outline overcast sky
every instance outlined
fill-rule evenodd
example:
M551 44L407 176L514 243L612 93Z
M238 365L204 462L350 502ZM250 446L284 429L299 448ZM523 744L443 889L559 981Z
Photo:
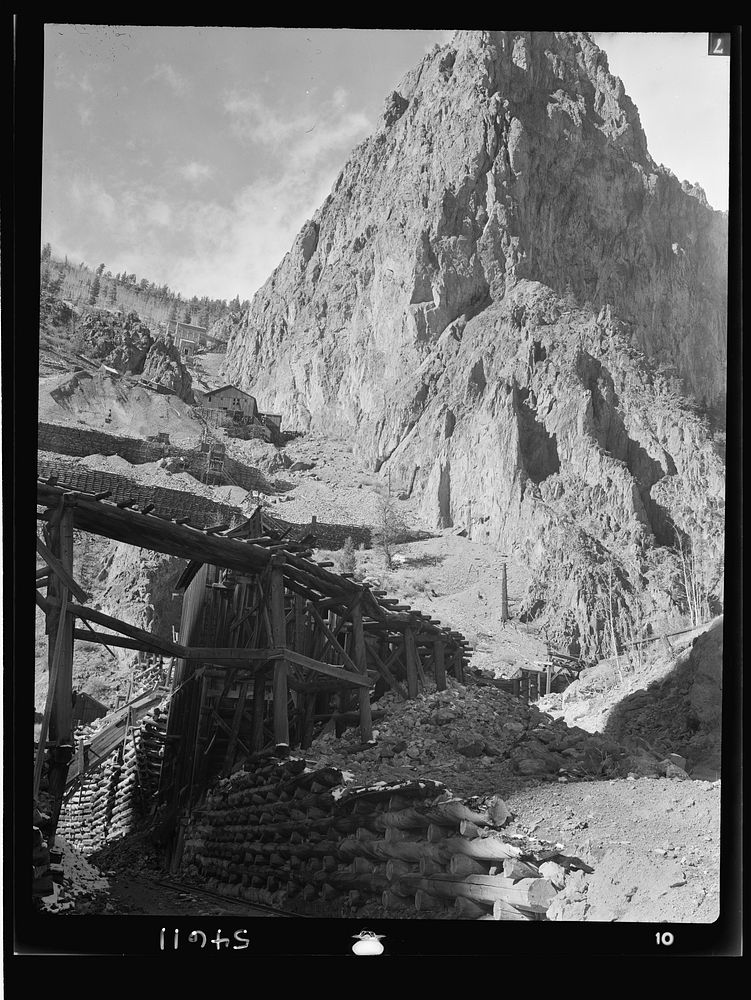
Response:
M375 128L386 96L435 43L443 44L453 33L445 31L155 27L50 25L45 30L44 137L42 241L51 243L55 252L96 267L101 261L114 273L126 270L190 296L249 299L285 254L300 227L325 198L352 148ZM702 184L714 208L727 209L729 59L707 56L706 34L601 33L595 36L638 108L652 156L681 178Z

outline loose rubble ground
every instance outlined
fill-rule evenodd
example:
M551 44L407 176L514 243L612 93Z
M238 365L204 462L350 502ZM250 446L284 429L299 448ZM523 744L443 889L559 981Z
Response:
M386 769L394 779L425 778L441 781L462 797L481 795L489 789L502 797L538 778L559 781L626 775L640 763L614 740L557 722L534 707L490 685L475 683L465 686L449 678L449 689L420 694L415 700L405 701L391 691L373 706L388 713L384 719L375 721L375 747L362 746L357 728L348 729L340 740L332 731L317 737L307 754L319 763L348 770L355 785L377 781Z

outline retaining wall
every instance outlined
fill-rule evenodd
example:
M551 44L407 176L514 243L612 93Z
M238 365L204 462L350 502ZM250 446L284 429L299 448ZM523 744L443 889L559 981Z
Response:
M38 450L80 457L97 454L108 456L118 455L132 464L143 464L156 461L170 453L170 446L133 438L118 436L85 428L80 428L44 423L38 423Z
M139 507L153 504L155 513L173 518L188 517L194 526L204 528L223 523L235 525L245 517L240 509L185 492L162 487L145 485L115 474L86 469L76 465L69 464L60 456L41 453L38 457L38 477L45 479L55 476L59 485L89 493L111 492L111 502L130 502Z

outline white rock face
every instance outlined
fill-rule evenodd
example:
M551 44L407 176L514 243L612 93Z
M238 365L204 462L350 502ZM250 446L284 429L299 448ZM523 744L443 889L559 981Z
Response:
M608 68L606 56L584 33L460 32L408 74L388 100L379 129L353 152L330 194L229 336L226 376L248 391L259 391L288 427L347 430L373 469L390 468L395 481L411 484L429 523L438 527L464 523L471 503L473 533L541 559L545 532L581 507L591 523L576 522L593 542L637 563L653 543L673 543L675 522L684 530L686 499L708 547L716 544L723 486L722 460L703 421L683 405L668 377L658 377L645 360L674 365L688 394L720 413L725 401L727 228L725 216L708 207L701 191L682 183L651 159L636 109ZM591 615L591 602L575 586L565 600L582 621Z

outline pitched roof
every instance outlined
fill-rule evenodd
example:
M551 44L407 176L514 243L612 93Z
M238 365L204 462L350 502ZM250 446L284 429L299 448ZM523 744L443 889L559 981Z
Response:
M228 389L255 401L255 397L239 389L238 387L231 384L227 384L201 393L202 396L209 396L220 393Z

